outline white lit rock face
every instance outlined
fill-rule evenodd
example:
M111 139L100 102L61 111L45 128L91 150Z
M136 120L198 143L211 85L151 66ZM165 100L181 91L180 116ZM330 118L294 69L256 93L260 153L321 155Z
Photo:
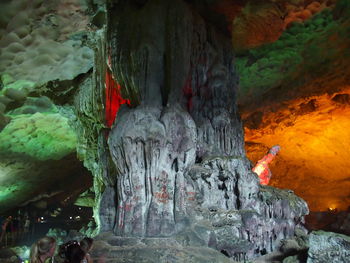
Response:
M210 258L204 259L199 256L205 250L219 257L220 252L237 260L252 258L275 250L283 238L291 237L308 210L306 203L289 191L260 186L256 175L252 171L244 152L242 127L235 104L238 79L233 68L233 55L230 40L219 34L215 28L205 22L181 0L173 1L150 0L146 1L127 1L108 6L109 18L107 26L106 49L102 35L96 53L95 64L100 66L96 68L94 78L84 84L76 100L78 115L87 135L80 137L80 143L89 146L84 149L85 163L95 174L95 189L99 203L95 209L101 232L112 232L117 236L101 234L97 243L95 257L103 255L110 260L124 258L135 262L146 246L146 257L154 258L154 262L160 262L158 252L162 251L162 262L177 261L212 262ZM122 106L107 138L104 130L97 127L96 122L103 123L102 112L96 106L103 100L105 64L109 55L114 79L122 86L123 94L131 100L133 107ZM125 248L112 248L122 244Z
M318 262L320 263L333 262L335 263L348 262L350 257L350 237L345 235L329 232L319 231L315 231L310 234L309 241L309 246L307 263L314 263Z

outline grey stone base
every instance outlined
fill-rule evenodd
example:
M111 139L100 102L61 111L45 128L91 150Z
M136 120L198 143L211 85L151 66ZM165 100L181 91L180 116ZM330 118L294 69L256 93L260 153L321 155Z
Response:
M107 263L112 262L135 263L171 263L176 262L197 263L215 263L213 262L231 263L235 262L218 251L205 246L201 247L189 246L184 247L177 241L171 238L126 238L114 236L114 233L104 233L95 238L94 247L92 255L95 262L103 262Z

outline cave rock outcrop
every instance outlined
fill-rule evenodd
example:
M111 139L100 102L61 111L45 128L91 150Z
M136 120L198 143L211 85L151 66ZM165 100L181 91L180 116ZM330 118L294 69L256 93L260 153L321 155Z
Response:
M101 30L96 49L94 76L83 84L76 100L80 131L78 150L86 165L94 173L96 198L95 217L98 222L100 232L111 232L116 236L103 241L108 246L122 244L126 250L116 248L109 257L136 258L137 250L127 249L136 245L147 246L148 251L166 248L167 243L177 248L193 247L211 249L237 260L250 259L270 252L277 248L281 239L291 237L308 212L307 204L290 191L260 186L258 178L251 170L250 163L245 156L242 125L236 108L236 94L238 78L233 66L233 55L230 41L202 18L183 1L150 0L146 1L116 1L107 5L108 20L106 31ZM107 127L103 109L97 106L106 102L104 79L106 71L110 71L115 81L121 88L120 96L130 101L130 106L122 105L111 128Z
M319 231L314 231L310 234L309 241L309 247L308 254L307 263L322 262L348 262L350 255L350 237L348 236L331 232Z

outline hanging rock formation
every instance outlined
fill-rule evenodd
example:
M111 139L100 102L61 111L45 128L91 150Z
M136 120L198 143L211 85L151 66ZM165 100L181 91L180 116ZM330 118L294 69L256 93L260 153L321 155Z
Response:
M108 18L106 36L102 29L95 54L95 76L84 83L76 100L79 130L79 152L84 158L85 165L95 174L95 190L98 203L94 210L100 232L113 232L116 236L104 240L108 245L141 246L153 251L160 248L166 250L165 242L176 248L182 247L211 248L237 260L252 258L272 251L278 247L281 239L291 237L308 210L306 203L289 191L260 186L258 178L252 171L243 146L243 132L236 106L236 92L238 81L233 65L233 54L230 40L218 33L214 27L207 23L184 2L180 0L172 1L151 0L147 1L116 1L108 6ZM104 77L109 67L114 79L121 87L121 97L130 100L130 106L122 105L110 130L104 128L103 110L98 105L104 102ZM136 258L138 249L129 251L115 249L109 257ZM98 250L94 256L100 256L102 252ZM174 255L174 262L181 258Z

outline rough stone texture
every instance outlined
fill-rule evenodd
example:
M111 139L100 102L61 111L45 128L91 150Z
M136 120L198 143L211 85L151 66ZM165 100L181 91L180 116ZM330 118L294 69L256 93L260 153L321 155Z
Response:
M335 222L331 225L331 229L335 229L339 231L341 231L341 233L348 235L350 235L350 211L348 208L348 211L345 211L341 212L337 215L336 222Z
M195 151L196 133L195 124L189 114L179 109L167 109L162 113L156 108L150 108L139 107L133 110L118 115L118 125L110 132L109 142L112 158L119 170L121 176L118 180L118 221L116 227L116 232L121 235L152 236L168 236L175 233L175 226L176 214L184 207L178 205L182 198L180 189L187 187L184 177L185 169L195 163ZM180 190L177 194L176 189Z
M70 111L72 96L83 77L93 66L93 51L85 45L94 29L87 25L89 18L86 13L88 8L87 1L65 0L49 1L35 0L31 1L21 0L1 1L0 6L0 147L0 213L23 206L34 204L38 202L45 204L64 201L68 196L73 197L90 186L92 181L87 171L75 156L76 144L76 135L70 123L74 118L74 113ZM71 184L66 186L68 176Z
M91 188L86 191L80 194L76 201L73 203L77 206L90 207L94 207L95 203L95 193L93 192L93 188Z
M0 59L0 72L9 74L17 80L30 80L37 84L42 85L52 80L59 79L61 80L72 79L79 74L87 72L92 66L93 51L82 43L81 32L87 28L88 18L85 13L87 6L76 0L60 0L46 1L38 0L29 2L21 0L5 1L1 5L1 11L0 30L1 34L0 41L1 50Z
M330 232L318 231L314 231L310 234L309 241L309 247L307 263L322 263L331 262L338 263L348 262L350 257L350 237L340 234Z
M100 231L103 232L110 230L110 226L115 224L116 212L114 207L115 205L115 192L113 188L111 187L107 187L104 191L101 196L101 200L100 202L107 208L105 209L101 209L99 213L100 221Z
M350 202L350 185L347 161L350 157L349 147L342 142L350 140L349 124L350 105L347 101L350 95L349 85L350 59L349 49L350 39L346 33L350 31L350 1L338 0L334 9L326 9L302 23L293 23L281 36L276 42L248 51L249 55L245 55L236 60L240 78L240 89L239 100L240 108L246 129L245 134L246 142L259 143L262 147L259 158L256 147L247 146L246 150L249 158L254 162L260 159L265 153L264 147L268 148L277 143L281 146L282 150L271 168L273 176L269 185L281 188L289 188L308 202L311 211L325 211L329 208L335 208L339 211L346 210ZM320 1L308 4L312 1L300 1L310 7L305 9L294 9L295 15L299 16L309 9L314 15L315 7L323 8L324 4Z
M235 102L235 90L233 86L237 81L233 69L229 43L210 27L206 28L204 21L194 14L180 1L176 4L168 2L150 1L141 9L134 9L132 4L121 5L117 10L124 10L122 14L114 11L113 16L119 18L110 21L108 36L111 55L111 66L116 79L125 89L125 94L130 96L133 104L142 104L134 109L122 109L118 114L115 125L110 134L108 144L119 174L118 185L119 202L118 221L115 230L119 234L168 236L176 232L176 216L180 217L188 215L187 206L192 210L191 201L195 199L196 192L187 178L187 172L196 161L208 156L242 156L244 151L242 143L243 139L241 125L237 117ZM212 194L218 194L217 200L224 197L213 184ZM124 23L126 14L135 18L135 22ZM129 28L137 27L140 32L131 34ZM146 26L140 27L146 17L151 19ZM207 195L207 190L203 188L203 194Z
M295 193L307 200L311 211L325 211L330 208L340 211L347 209L349 205L350 185L348 178L348 172L347 160L350 156L350 151L342 142L350 139L349 126L350 122L347 117L350 113L350 106L340 106L331 99L333 95L314 96L304 100L289 101L283 109L276 111L276 109L263 111L264 115L257 130L253 127L246 128L245 133L246 140L251 142L246 144L246 149L249 159L255 163L266 153L268 146L278 143L282 149L275 161L271 165L272 177L270 181L271 186L294 189ZM350 94L350 88L346 92L342 95ZM318 144L316 152L313 143ZM327 114L332 111L332 118ZM320 126L313 124L317 122ZM312 106L317 105L316 109Z
M57 160L61 159L71 153L74 152L76 144L76 134L69 128L68 119L57 113L37 113L33 114L25 114L14 116L10 123L3 129L0 135L0 148L1 154L24 154L43 161L52 159Z
M59 160L39 160L23 153L0 153L0 167L1 173L0 196L0 214L15 206L36 205L41 199L46 206L50 201L58 203L60 200L64 200L73 193L77 194L82 191L91 186L92 180L88 172L73 153ZM16 158L16 162L13 161Z
M87 3L95 6L100 5L98 12L89 14L93 24L100 26L105 23L104 18L103 1L58 0L48 1L37 0L33 1L16 0L12 1L0 1L0 35L1 41L0 67L3 81L4 73L8 73L14 77L13 81L0 83L0 88L6 91L0 97L0 129L9 123L10 119L6 114L6 105L10 108L17 107L28 95L29 91L37 92L36 87L49 81L44 89L49 89L51 94L61 92L63 97L70 98L75 87L61 87L63 82L89 70L92 65L92 51L86 47L86 38L89 34L86 30L93 34L94 26L88 23L89 17L85 15L88 10ZM231 24L238 12L246 14L249 10L258 11L251 14L258 14L255 18L246 20L251 24L246 32L254 37L263 34L265 30L270 31L274 26L261 28L260 25L271 22L264 16L259 16L260 12L259 1L222 1L186 1L198 9L204 9L205 13L222 18L216 13L224 13L227 19L227 23ZM322 92L326 87L339 88L339 84L344 82L349 74L345 74L347 61L342 61L345 57L347 46L347 42L345 30L347 25L340 24L335 26L340 29L339 33L332 28L327 34L320 32L325 37L319 42L315 42L317 47L319 43L327 43L321 50L330 51L328 43L337 48L341 47L336 59L333 52L321 52L329 55L333 71L337 75L332 75L322 82L327 84L320 87L319 81L311 86ZM336 1L323 0L311 3L311 1L291 1L280 0L273 1L276 5L272 4L273 8L279 7L288 16L284 16L285 23L307 19L310 14L314 14L327 5L332 5ZM320 16L316 19L318 26L316 31L313 23L305 22L312 32L319 32L328 22L332 15L331 13L324 21ZM321 58L328 61L328 57L319 56L317 52L304 51L306 58L316 64L328 65L312 58ZM347 187L346 181L327 182L322 184L331 188L338 189L339 185ZM266 68L269 72L272 68L261 61L252 64L249 58L249 64L258 65L257 69ZM338 103L345 101L348 94L337 94L333 99ZM341 18L344 8L343 4L334 14L335 19ZM298 37L304 38L301 34L291 35L300 46L305 45ZM277 73L282 77L286 73L280 74L286 66L284 57L281 64L283 69L277 67ZM289 39L282 44L275 43L290 49ZM182 40L181 31L176 38L177 46ZM169 46L176 58L181 53ZM346 191L336 191L344 194L337 199L345 200ZM36 110L29 106L25 111L30 114ZM141 8L145 1L133 1ZM172 32L176 26L169 25L167 32ZM216 23L220 30L224 31L224 24ZM277 100L276 90L273 88L273 100ZM346 152L337 150L338 156L344 156ZM272 59L268 54L266 58L259 55L264 61ZM180 71L175 78L179 77L180 83L183 78ZM323 198L317 198L322 205L326 203ZM230 13L230 5L234 6L235 13ZM283 84L280 93L286 94ZM330 84L332 79L342 81ZM306 34L305 40L309 41L310 34ZM289 187L291 181L283 179ZM200 8L195 5L199 3L205 5ZM325 197L334 196L334 191ZM177 64L181 65L183 60L179 59ZM300 75L306 80L304 71ZM173 20L174 25L179 24L177 20ZM213 6L217 4L223 8L217 8ZM261 94L255 89L253 94ZM279 56L285 51L276 52ZM315 181L312 176L305 177ZM347 14L341 20L346 21ZM329 163L329 158L320 158L315 159L326 159ZM336 123L342 123L341 119L336 121ZM172 74L179 70L177 66L175 70ZM18 90L14 87L23 86ZM207 149L210 145L206 146L201 148ZM299 81L292 82L299 85ZM276 86L268 84L270 88ZM302 190L297 194L301 194L305 190ZM334 171L333 166L328 166ZM249 83L253 82L249 77ZM334 121L334 113L331 117ZM288 120L291 114L287 114ZM334 138L328 141L334 142ZM318 190L321 187L313 187ZM325 176L330 173L324 172ZM332 37L328 39L330 33ZM276 51L276 47L271 50ZM326 72L330 72L328 67ZM252 74L257 76L262 74ZM292 173L294 178L294 168ZM304 86L301 90L305 91ZM247 4L246 8L242 7Z
M257 197L257 194L259 190L259 185L254 174L248 172L249 168L243 158L235 157L213 157L203 160L201 164L198 164L192 167L189 173L194 182L194 186L197 193L197 198L202 207L209 208L213 207L224 209L241 209L252 208L251 200Z
M74 103L76 111L77 119L75 128L78 135L77 153L79 158L83 160L85 166L90 170L94 177L94 187L95 197L94 216L97 226L95 234L99 232L102 225L99 214L107 215L111 213L110 209L116 209L115 206L109 208L108 203L101 202L104 191L106 187L115 185L116 177L113 166L110 165L110 159L106 139L107 134L104 117L104 76L106 69L106 65L105 60L106 56L105 49L105 30L103 29L96 32L95 39L93 44L95 57L94 64L94 74L85 79L80 86L79 91L75 97ZM103 224L107 222L115 222L115 217L107 220ZM109 230L114 226L109 224Z
M94 245L94 249L92 253L92 257L94 261L112 262L122 262L126 263L141 262L145 263L152 262L165 262L169 263L176 262L209 263L220 262L225 263L234 262L234 261L215 250L207 247L191 246L187 246L184 248L181 243L173 239L167 238L144 238L140 239L136 238L123 238L114 236L112 233L105 233L95 240Z
M252 174L243 149L243 134L235 105L235 89L238 79L233 68L229 41L215 32L214 28L202 20L181 2L149 1L134 0L125 5L122 1L107 1L115 4L116 10L121 6L120 13L109 12L117 23L110 21L108 47L103 36L95 42L95 75L84 80L76 103L79 120L77 124L88 128L79 128L79 154L84 160L85 164L95 175L96 204L95 213L101 231L113 230L120 235L141 237L164 236L183 241L183 245L209 246L238 259L250 258L274 250L282 238L293 235L294 229L307 211L306 204L289 192L259 187L256 176ZM44 1L40 0L32 1L14 0L1 2L1 10L6 14L0 18L1 36L0 44L2 48L0 69L18 78L7 83L2 75L0 102L0 130L12 121L6 114L10 109L14 115L37 113L37 117L50 108L41 93L32 89L44 83L52 97L71 97L75 87L71 85L76 76L89 71L92 66L92 50L85 46L86 34L80 33L68 36L73 31L86 28L87 18L77 0ZM133 109L122 109L112 131L105 127L103 112L105 63L110 55L114 77L123 85L122 93L132 101ZM285 21L304 20L324 7L327 1L305 1L305 8L297 8L302 1L292 1L297 6L286 8L298 18ZM246 32L261 39L257 31L272 30L275 26L279 28L282 24L261 28L263 24L282 19L276 10L275 19L255 18L246 20L252 25ZM28 164L15 163L20 169L29 170L46 164L35 163L29 158ZM300 104L301 113L309 113L317 109L317 103ZM346 105L348 94L338 94L331 99L336 103ZM102 26L104 10L99 10L92 22ZM13 182L2 193L25 192L15 190ZM1 167L6 173L10 162L4 159ZM137 184L148 178L148 183L138 189ZM41 173L34 173L30 180L34 183ZM53 101L59 104L66 103L70 98ZM38 92L38 98L28 96L30 92ZM51 171L60 167L59 163L47 170ZM28 139L20 134L20 143ZM5 128L6 135L14 135ZM60 131L51 125L50 130ZM198 1L185 1L192 4ZM271 3L273 9L278 7Z
M141 255L146 262L177 262L180 258L169 259L170 255L182 254L189 261L189 250L201 253L212 248L236 260L250 259L272 251L278 248L280 240L294 235L295 228L308 212L306 203L289 191L260 186L257 176L253 173L244 152L242 127L235 102L238 79L233 68L233 57L230 41L218 33L182 1L167 1L153 0L144 2L127 1L111 3L108 7L107 35L102 28L96 41L94 75L84 82L75 101L79 120L78 152L95 177L94 187L96 196L95 216L100 232L111 231L119 237L108 237L109 244L96 249L96 253L106 253L107 260L117 262L119 256L138 263ZM131 107L122 105L111 129L106 129L104 112L100 105L105 103L104 78L107 67L111 69L115 81L121 85L121 95L130 101ZM205 262L196 255L193 262ZM107 239L102 233L98 238ZM164 246L165 241L171 246Z
M350 210L346 211L335 211L335 210L319 212L311 212L306 218L306 226L309 231L317 230L321 229L325 231L333 232L342 234L346 235L350 235Z
M263 44L274 42L280 37L282 32L293 22L301 23L308 19L313 15L319 12L325 8L334 4L327 0L311 1L292 1L279 0L275 1L249 1L244 7L238 15L234 18L232 28L233 45L238 50L243 49L254 48Z

